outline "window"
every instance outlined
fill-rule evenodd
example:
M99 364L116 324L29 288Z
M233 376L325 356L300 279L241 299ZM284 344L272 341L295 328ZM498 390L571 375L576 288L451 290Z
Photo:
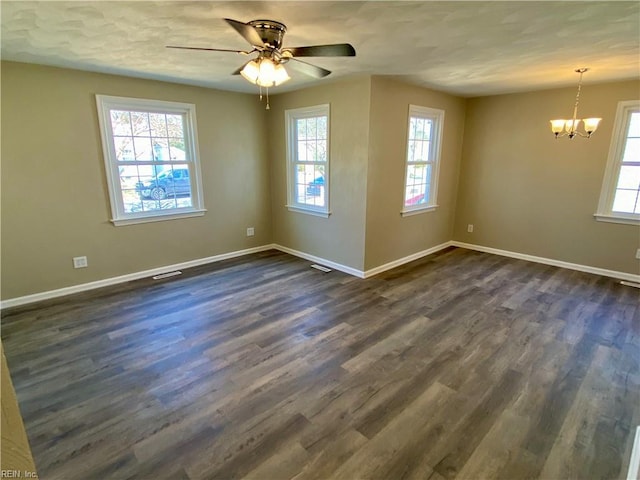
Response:
M329 105L318 106L285 111L285 116L287 128L287 160L288 190L288 209L323 216L329 216Z
M640 224L640 100L619 102L616 115L607 165L605 172L598 210L595 216L597 220L620 223Z
M112 222L116 225L121 225L193 216L204 215L201 183L197 152L195 106L191 104L96 95L112 214Z
M440 147L445 111L431 108L409 105L409 113L405 178L404 199L402 212L403 216L435 210L437 197L437 188L440 154Z

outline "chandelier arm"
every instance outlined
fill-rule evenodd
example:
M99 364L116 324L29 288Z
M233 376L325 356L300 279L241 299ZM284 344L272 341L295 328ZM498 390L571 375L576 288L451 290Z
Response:
M582 78L583 76L584 70L583 72L581 68L579 71L580 75L577 91L575 103L573 113L572 125L570 134L571 133L577 133L576 124L577 115L579 100L581 89Z

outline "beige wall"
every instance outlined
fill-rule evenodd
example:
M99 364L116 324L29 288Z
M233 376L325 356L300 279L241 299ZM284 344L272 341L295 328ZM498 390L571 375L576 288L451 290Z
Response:
M1 154L2 158L1 207L2 298L7 299L271 243L270 185L264 126L264 107L254 96L166 83L16 63L2 62ZM206 215L202 217L117 227L109 223L110 211L95 101L96 93L194 103L196 107ZM72 256L88 255L89 268L72 269ZM247 226L255 226L256 237L246 238Z
M630 81L598 85L585 85L582 90L579 114L586 117L593 116L603 117L600 128L589 140L581 138L555 140L549 129L549 119L566 117L571 114L576 88L569 88L528 93L477 98L469 100L468 104L454 238L460 241L574 263L636 274L640 273L640 262L634 258L640 243L640 228L636 226L597 222L593 216L597 206L610 143L616 108L619 101L640 98L639 82ZM474 224L474 233L467 233L467 224Z
M624 82L584 87L580 113L604 117L601 127L592 139L554 140L548 129L548 119L570 113L575 88L471 99L467 100L383 77L354 78L272 97L270 111L252 95L40 66L2 62L1 299L9 299L233 251L275 243L360 270L368 270L453 239L496 248L624 272L639 273L640 265L633 255L640 244L640 229L636 226L601 223L594 220L617 101L638 98L639 82ZM196 103L206 216L197 218L115 227L109 221L110 213L95 102L95 93ZM331 105L331 217L325 218L287 211L284 110L327 103ZM446 110L437 211L401 218L407 113L409 103ZM89 269L72 269L72 256L88 255ZM245 237L248 226L256 227L255 237ZM470 222L476 227L470 235L465 229Z
M448 241L452 238L465 112L465 100L443 93L403 83L384 77L372 77L368 180L367 187L366 248L365 268L370 269L427 249ZM435 211L404 217L400 215L403 203L408 114L409 104L445 110L445 117L442 141L437 201L438 207Z
M324 258L362 271L364 263L364 247L370 86L370 78L358 78L273 96L271 102L271 110L267 113L272 179L273 241L280 245ZM330 103L330 209L332 213L328 219L287 210L285 110Z

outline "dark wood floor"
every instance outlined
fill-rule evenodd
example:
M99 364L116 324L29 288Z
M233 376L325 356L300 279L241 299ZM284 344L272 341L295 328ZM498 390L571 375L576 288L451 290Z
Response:
M640 422L640 291L617 284L612 279L476 252L452 248L364 281L335 271L327 274L309 268L309 263L275 250L193 269L180 276L160 281L145 280L3 312L2 335L10 368L41 479L330 479L625 478L635 429Z

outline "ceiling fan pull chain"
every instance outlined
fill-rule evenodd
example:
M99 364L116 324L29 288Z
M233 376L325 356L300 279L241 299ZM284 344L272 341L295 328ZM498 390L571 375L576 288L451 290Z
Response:
M269 99L269 91L267 86L266 88L266 110L270 110Z

